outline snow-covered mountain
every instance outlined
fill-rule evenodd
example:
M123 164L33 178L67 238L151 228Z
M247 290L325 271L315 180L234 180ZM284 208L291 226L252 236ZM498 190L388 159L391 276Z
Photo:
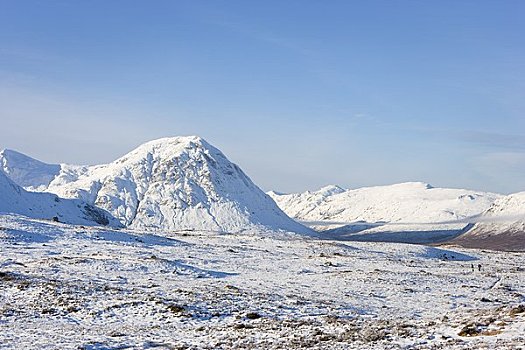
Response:
M52 220L53 218L58 221L71 224L88 225L103 225L120 226L120 223L105 211L95 207L79 199L63 199L54 194L46 193L28 192L8 178L1 170L0 172L0 213L11 213L20 214L31 218Z
M49 184L61 171L61 165L47 164L34 159L15 151L6 149L1 151L0 152L0 169L4 171L9 178L19 185L30 191L40 191L45 189Z
M279 194L275 192L268 193L284 212L318 230L331 230L326 232L341 234L377 234L387 232L432 231L441 232L440 237L444 238L449 230L448 235L458 232L468 224L465 220L486 210L501 195L460 189L435 188L426 183L412 182L385 186L370 187L350 190L346 190L336 186L327 186L317 191L292 194ZM406 236L402 241L411 241ZM376 237L379 241L384 238Z
M146 143L110 164L91 166L50 165L18 156L12 157L13 152L4 152L1 161L5 172L15 181L19 181L29 189L38 189L54 193L67 198L80 198L109 212L128 227L146 229L181 230L187 229L235 232L257 227L311 234L311 230L292 220L278 208L276 204L249 179L238 166L232 163L217 149L198 136L165 138ZM29 174L39 174L33 178ZM21 164L16 161L22 159Z
M503 197L497 200L481 215L477 218L476 223L464 234L457 238L453 242L467 247L517 251L525 251L525 192L520 192Z

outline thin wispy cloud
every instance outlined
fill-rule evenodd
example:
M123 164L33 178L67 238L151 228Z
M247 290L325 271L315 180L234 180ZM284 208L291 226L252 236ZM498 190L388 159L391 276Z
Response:
M438 138L440 139L476 145L494 149L525 150L525 134L492 132L490 131L471 129L447 129L436 127L422 126L418 125L388 124L389 127L392 127L409 132L413 132Z
M463 141L476 144L487 147L494 148L516 149L521 150L525 150L525 134L522 135L518 134L512 134L498 133L483 131L463 131L458 133L459 139Z
M513 171L521 173L525 173L525 151L521 152L494 152L488 153L478 157L478 161L485 166L490 169L494 169L498 171Z

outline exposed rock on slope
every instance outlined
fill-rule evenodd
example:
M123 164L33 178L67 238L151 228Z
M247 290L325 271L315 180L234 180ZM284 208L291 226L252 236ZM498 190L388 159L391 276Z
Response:
M45 190L70 198L81 198L110 212L125 225L134 228L148 229L181 230L187 229L235 232L257 227L263 227L274 230L283 230L309 234L313 232L286 216L269 197L256 186L242 171L238 166L232 163L217 149L198 137L176 137L156 140L142 145L128 154L109 164L89 167L62 166L58 174L45 186ZM16 164L8 165L11 173L16 173L17 168Z
M9 179L4 173L0 171L0 213L14 213L37 219L46 219L50 220L54 218L64 223L88 225L103 225L120 226L120 223L105 211L88 204L81 200L64 199L50 193L44 193L28 192Z
M457 244L467 247L474 248L480 248L513 251L525 251L525 192L518 193L503 197L494 202L492 206L476 219L477 223L470 228L467 232L451 242Z

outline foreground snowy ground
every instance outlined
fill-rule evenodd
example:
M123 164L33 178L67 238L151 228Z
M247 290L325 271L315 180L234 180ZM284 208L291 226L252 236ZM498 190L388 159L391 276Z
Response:
M380 243L324 241L265 232L241 235L223 235L210 232L183 232L166 235L70 226L7 215L0 215L0 347L22 349L116 349L139 348L178 349L295 348L352 349L436 349L523 348L525 341L525 255L460 249L446 249L412 245Z

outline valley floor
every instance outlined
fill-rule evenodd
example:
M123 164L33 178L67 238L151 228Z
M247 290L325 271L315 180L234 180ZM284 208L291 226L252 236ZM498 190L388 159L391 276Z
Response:
M525 343L525 254L386 243L326 241L268 232L227 235L210 232L184 232L165 235L132 231L77 227L7 215L0 215L0 349L137 349L290 349L301 348L324 349L521 349Z

